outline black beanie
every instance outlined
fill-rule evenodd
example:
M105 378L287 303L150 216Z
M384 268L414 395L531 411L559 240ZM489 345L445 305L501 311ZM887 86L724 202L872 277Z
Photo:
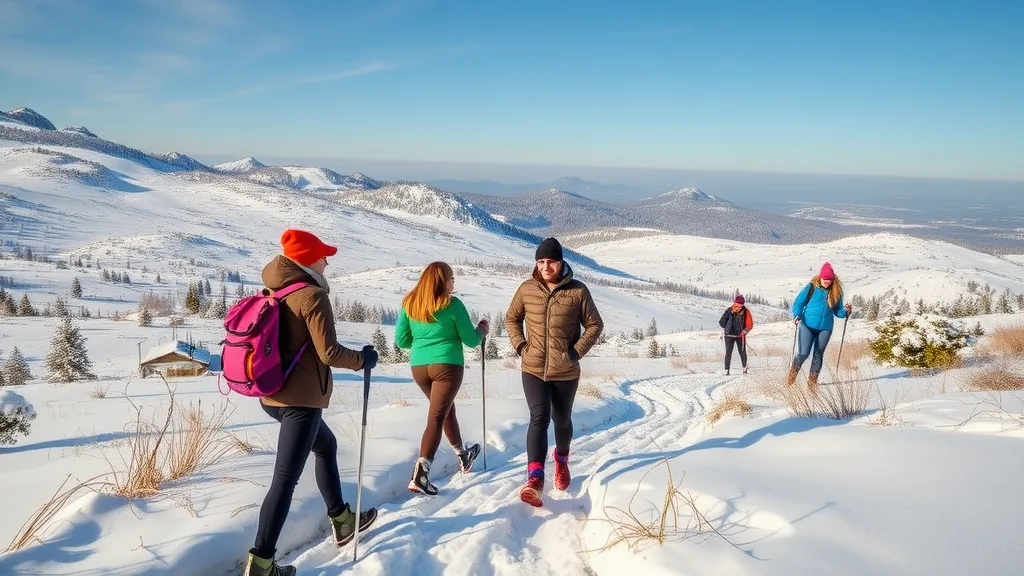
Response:
M562 247L558 240L552 237L549 237L542 241L537 247L535 255L535 260L548 259L559 261L563 261L563 254Z

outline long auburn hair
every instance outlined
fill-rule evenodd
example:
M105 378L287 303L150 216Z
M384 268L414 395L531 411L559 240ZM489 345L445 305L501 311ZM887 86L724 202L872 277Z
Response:
M447 289L447 283L454 275L451 266L444 262L437 261L431 263L423 270L415 287L403 298L402 305L408 317L413 320L424 323L433 322L437 311L445 308L451 303L451 295Z
M830 308L834 308L842 297L843 293L842 284L838 276L835 276L828 291L827 303ZM815 275L811 281L816 289L824 289L821 283L820 275Z

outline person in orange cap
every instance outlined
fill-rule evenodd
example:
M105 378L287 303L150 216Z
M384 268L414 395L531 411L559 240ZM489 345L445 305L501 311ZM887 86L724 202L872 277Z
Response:
M340 546L349 543L355 532L355 514L343 499L337 457L337 439L322 418L322 410L328 407L333 389L332 367L354 370L371 369L377 364L378 354L370 345L364 346L361 352L349 349L338 342L334 324L334 315L324 274L329 258L337 254L337 248L323 242L313 234L304 230L288 229L281 236L282 254L274 257L262 270L262 279L268 290L278 291L292 284L303 282L309 284L283 297L280 315L280 350L282 358L297 358L295 367L285 381L284 387L276 394L261 398L262 410L281 424L273 480L262 505L254 547L250 550L244 576L293 576L296 572L295 567L278 565L274 559L278 539L283 529L295 488L310 453L314 453L316 483L324 499L336 543ZM377 517L376 508L360 512L360 532L369 527Z

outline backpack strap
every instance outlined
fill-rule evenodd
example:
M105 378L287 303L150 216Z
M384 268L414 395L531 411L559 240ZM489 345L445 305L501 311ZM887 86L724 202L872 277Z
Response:
M271 296L279 301L298 290L307 286L311 286L312 284L305 282L296 282L285 287L280 290L276 291Z

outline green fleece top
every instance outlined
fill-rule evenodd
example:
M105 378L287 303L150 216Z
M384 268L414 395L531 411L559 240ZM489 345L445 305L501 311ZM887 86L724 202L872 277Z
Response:
M441 364L464 365L463 344L471 348L480 345L482 338L475 328L463 303L457 298L453 296L448 306L436 312L434 322L423 323L409 318L404 308L400 310L395 329L395 344L402 349L410 349L410 366L418 366L432 364Z

